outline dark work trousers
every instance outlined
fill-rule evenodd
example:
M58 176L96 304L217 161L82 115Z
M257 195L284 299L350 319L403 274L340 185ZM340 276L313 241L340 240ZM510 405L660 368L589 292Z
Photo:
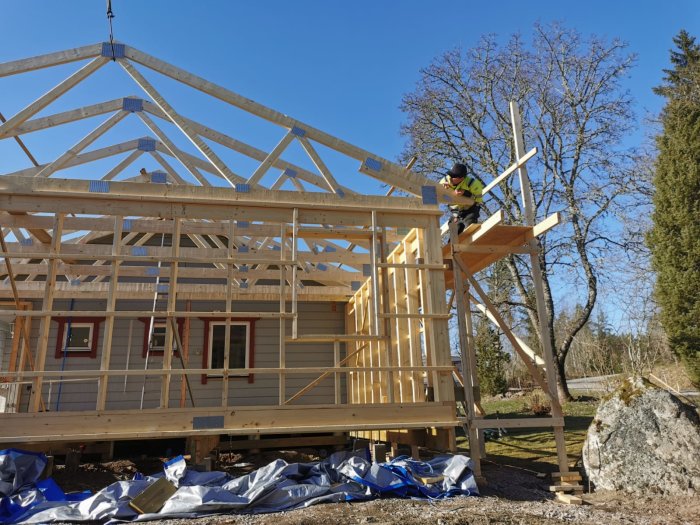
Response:
M475 204L468 208L451 210L452 215L451 222L458 223L458 233L460 234L470 225L478 222L480 211L480 205Z

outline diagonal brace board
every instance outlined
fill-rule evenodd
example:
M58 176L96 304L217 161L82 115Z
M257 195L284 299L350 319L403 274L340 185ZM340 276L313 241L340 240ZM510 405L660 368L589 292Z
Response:
M64 94L101 67L110 60L106 58L99 57L94 59L86 65L53 88L45 94L15 115L0 126L0 138L6 137L13 129L26 121L34 115Z
M198 135L192 131L184 120L160 94L127 60L119 59L118 62L132 78L168 117L197 148L202 154L215 168L217 172L233 186L235 186L235 180L236 176Z

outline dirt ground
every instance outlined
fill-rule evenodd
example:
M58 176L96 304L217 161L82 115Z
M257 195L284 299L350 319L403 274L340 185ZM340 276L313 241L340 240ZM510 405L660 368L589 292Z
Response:
M566 522L578 524L604 525L700 524L700 496L668 497L653 495L641 497L618 493L584 493L585 505L567 505L553 501L553 494L546 489L551 480L538 478L534 473L501 465L486 463L482 466L487 484L480 484L481 497L457 497L439 501L409 500L390 498L364 502L315 505L305 509L273 514L251 515L222 515L196 519L164 520L149 523L168 525L185 524L265 524L286 525L347 523L352 524L396 524L407 525L433 523L443 525L455 524L544 525ZM131 479L136 470L148 475L162 470L160 459L145 459L123 460L106 463L82 463L77 472L68 472L61 464L55 468L53 478L64 491L89 490L97 491L117 480ZM260 454L241 455L233 453L222 455L218 470L224 470L235 476L243 475L278 458L291 462L317 461L319 457L310 451L267 451Z

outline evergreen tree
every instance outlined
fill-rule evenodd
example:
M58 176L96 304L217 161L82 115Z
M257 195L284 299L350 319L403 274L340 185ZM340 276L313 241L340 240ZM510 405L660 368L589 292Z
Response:
M475 344L476 348L477 368L481 392L491 395L502 394L506 392L508 387L506 376L506 366L510 359L510 357L503 349L498 330L485 319L480 319L476 326Z
M700 47L687 32L681 31L674 41L679 51L671 51L672 70L666 70L665 84L654 91L668 99L662 114L663 131L657 139L658 154L654 179L655 186L653 224L648 240L652 255L652 264L657 273L656 291L661 309L661 321L672 349L680 358L694 383L700 384Z

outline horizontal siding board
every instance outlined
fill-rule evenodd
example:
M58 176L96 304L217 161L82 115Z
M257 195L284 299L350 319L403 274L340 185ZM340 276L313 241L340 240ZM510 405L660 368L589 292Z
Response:
M144 335L148 330L148 324L135 319L117 318L114 323L110 369L125 369L142 370L146 367L146 359L142 356ZM325 302L313 303L299 303L298 334L342 334L345 328L344 305ZM229 405L234 406L272 406L278 403L278 375L254 374L254 383L249 383L247 377L229 379ZM279 365L279 320L265 318L255 321L255 366L274 368ZM95 360L86 356L55 358L58 323L51 321L46 363L46 370L94 370L99 369L105 323L101 323L98 336L98 354ZM286 344L287 367L333 367L333 343L313 343L309 344ZM107 409L133 409L139 407L144 380L142 376L130 376L125 383L124 376L112 376L109 380ZM61 388L60 411L95 409L97 380L88 382L66 383ZM205 386L199 374L189 375L196 407L215 407L221 404L221 379L210 378ZM203 365L204 343L204 321L197 316L190 319L189 352L189 366L200 369ZM143 408L159 406L161 356L149 356L147 368L155 373L146 377ZM332 375L300 398L295 400L293 404L321 404L334 402L334 381ZM279 312L279 302L252 302L236 302L234 316L247 317L247 312ZM317 378L319 374L287 374L286 385L287 398ZM80 311L104 311L106 301L92 300L76 300L72 310L80 317ZM120 301L116 304L119 311L149 311L153 304L146 301ZM222 301L192 302L192 310L205 312L225 309ZM170 407L179 407L181 377L173 375L171 381ZM47 379L43 389L46 400L51 393L52 410L57 401L58 383L49 384ZM39 318L32 321L32 348L36 349L38 341ZM56 300L54 306L55 310L70 310L70 301ZM286 335L291 337L292 321L286 320ZM222 316L221 312L202 313L201 317ZM172 365L174 369L182 368L178 359L174 356ZM41 309L41 302L35 302L34 309ZM185 302L178 304L178 309L185 310ZM341 344L341 359L345 352L345 346ZM342 392L345 393L345 380L342 378ZM188 393L185 406L191 406ZM286 309L291 312L291 303Z

